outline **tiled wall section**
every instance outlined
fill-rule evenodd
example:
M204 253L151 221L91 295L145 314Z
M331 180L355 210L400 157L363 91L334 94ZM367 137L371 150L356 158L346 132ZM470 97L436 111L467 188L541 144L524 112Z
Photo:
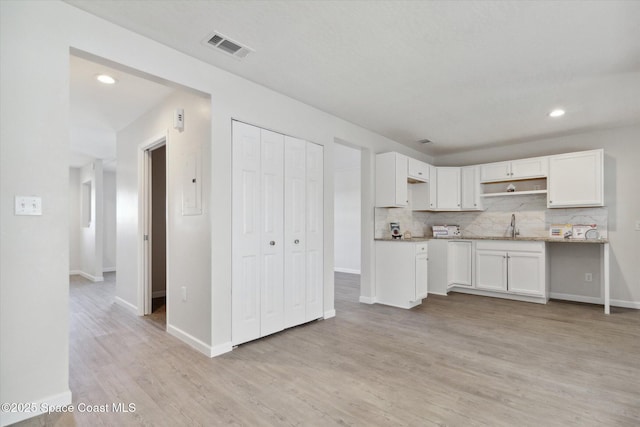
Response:
M413 237L431 236L431 225L460 225L463 237L484 237L509 236L509 227L512 212L516 214L516 225L522 237L547 237L551 224L597 224L601 237L607 237L607 224L608 212L606 207L594 208L546 209L546 195L525 195L492 197L483 199L484 211L476 212L412 212L411 207L403 208L375 208L375 238L390 238L389 222L399 222L402 232L409 230Z

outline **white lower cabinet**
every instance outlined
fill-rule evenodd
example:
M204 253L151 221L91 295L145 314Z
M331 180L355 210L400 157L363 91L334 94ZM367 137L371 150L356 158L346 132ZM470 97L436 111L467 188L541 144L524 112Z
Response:
M484 291L544 298L545 302L548 297L546 266L546 254L544 242L481 241L476 243L475 264L475 289Z
M232 271L232 344L237 345L323 316L323 147L314 144L234 121L233 128Z
M453 286L463 286L470 287L473 285L472 280L472 241L449 241L447 244L447 287L449 288Z
M376 241L376 302L387 305L403 308L411 308L421 304L422 300L428 296L428 254L426 242L417 243L409 241Z

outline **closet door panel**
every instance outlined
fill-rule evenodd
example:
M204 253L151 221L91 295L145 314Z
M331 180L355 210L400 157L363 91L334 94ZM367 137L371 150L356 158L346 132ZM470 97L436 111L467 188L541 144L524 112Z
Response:
M284 188L284 136L267 130L261 130L261 205L259 211L261 218L261 236L260 240L261 252L261 310L260 335L264 336L282 330L284 326L284 240L283 204Z
M284 203L284 248L285 252L284 295L284 327L291 327L305 322L306 238L306 142L302 140L285 136L284 186L285 190Z
M233 153L232 187L233 191L232 214L232 340L234 345L255 339L260 336L260 269L260 245L261 231L259 209L261 203L260 196L260 178L261 156L260 129L240 122L233 122L232 135Z
M323 297L324 287L323 264L323 195L323 146L307 142L306 165L306 292L306 306L305 321L310 321L323 316Z

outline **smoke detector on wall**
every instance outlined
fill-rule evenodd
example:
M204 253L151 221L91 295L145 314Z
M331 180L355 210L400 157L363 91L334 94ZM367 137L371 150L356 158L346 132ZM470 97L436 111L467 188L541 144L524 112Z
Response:
M206 45L213 48L217 51L224 53L240 60L244 59L249 53L254 52L254 50L237 42L218 32L213 32L202 42Z

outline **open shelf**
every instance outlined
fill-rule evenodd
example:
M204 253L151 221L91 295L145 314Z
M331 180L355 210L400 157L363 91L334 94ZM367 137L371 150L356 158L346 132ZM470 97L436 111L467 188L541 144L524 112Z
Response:
M543 190L539 190L521 191L507 192L487 193L481 194L481 197L486 197L507 196L523 195L540 194L546 194L547 190L545 189Z
M496 197L503 196L510 197L520 195L524 195L547 194L547 178L533 178L524 180L504 182L482 183L481 186L482 188L481 197ZM515 191L507 191L509 187L515 187Z

